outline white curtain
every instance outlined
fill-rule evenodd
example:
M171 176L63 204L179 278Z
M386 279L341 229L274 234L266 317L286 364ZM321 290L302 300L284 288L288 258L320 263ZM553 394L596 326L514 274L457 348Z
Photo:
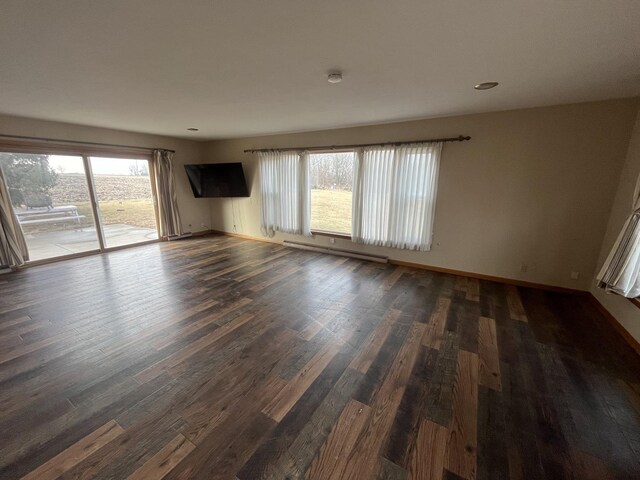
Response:
M634 192L631 214L625 223L610 253L597 277L599 287L629 298L635 298L640 296L640 177L639 175Z
M176 236L183 234L177 202L177 198L173 166L172 162L173 158L173 152L162 150L154 150L153 154L155 177L155 182L158 199L158 203L160 231L162 237Z
M23 265L29 258L27 246L21 227L12 206L2 168L0 166L0 265L12 267Z
M432 237L439 166L442 143L426 143L395 146L369 147L357 151L355 166L352 211L352 241L360 243L406 249L426 251L430 250Z
M260 166L261 208L261 231L266 236L273 237L276 231L310 236L310 179L309 156L307 152L273 152L259 152Z

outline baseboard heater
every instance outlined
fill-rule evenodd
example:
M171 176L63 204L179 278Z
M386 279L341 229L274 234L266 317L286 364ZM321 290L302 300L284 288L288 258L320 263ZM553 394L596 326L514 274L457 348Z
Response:
M381 263L388 263L388 257L363 254L351 251L335 249L324 247L287 241L283 241L283 245L291 248L295 248L308 251L323 253L371 261Z

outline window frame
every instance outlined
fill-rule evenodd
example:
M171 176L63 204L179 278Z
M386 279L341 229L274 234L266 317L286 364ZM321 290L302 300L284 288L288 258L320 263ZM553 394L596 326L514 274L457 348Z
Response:
M335 238L339 238L343 239L350 240L352 239L352 235L343 233L323 230L317 230L311 229L311 233L314 235L331 237Z
M342 232L337 232L326 230L320 230L311 228L312 235L324 236L338 238L348 240L352 240L352 235ZM330 149L314 150L308 152L309 156L313 155L317 155L337 153L352 153L354 156L354 161L356 160L355 156L357 155L357 149L352 148L348 149L342 148L338 148L334 149Z

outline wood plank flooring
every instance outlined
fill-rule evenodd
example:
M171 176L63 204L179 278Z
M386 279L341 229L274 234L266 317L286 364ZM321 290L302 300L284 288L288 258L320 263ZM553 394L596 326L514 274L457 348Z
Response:
M217 236L170 243L162 243L23 270L0 280L0 479L298 479L627 479L640 478L640 359L584 297L528 289L444 274L288 249L280 245Z

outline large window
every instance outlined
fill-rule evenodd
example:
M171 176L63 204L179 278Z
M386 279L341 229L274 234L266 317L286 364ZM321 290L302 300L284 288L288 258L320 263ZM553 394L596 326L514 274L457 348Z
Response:
M311 154L310 159L311 181L311 229L315 231L330 232L351 235L352 205L352 192L354 165L354 152L333 152L329 153Z
M131 244L157 239L156 215L149 172L149 159L129 159L92 157L80 155L67 155L0 152L0 166L4 173L12 205L24 234L29 252L29 260L34 261Z
M264 234L272 236L278 231L309 236L316 233L342 234L350 237L353 242L380 246L428 251L432 242L441 142L420 142L363 146L362 150L311 154L303 150L270 151L260 152L261 212L261 224Z

